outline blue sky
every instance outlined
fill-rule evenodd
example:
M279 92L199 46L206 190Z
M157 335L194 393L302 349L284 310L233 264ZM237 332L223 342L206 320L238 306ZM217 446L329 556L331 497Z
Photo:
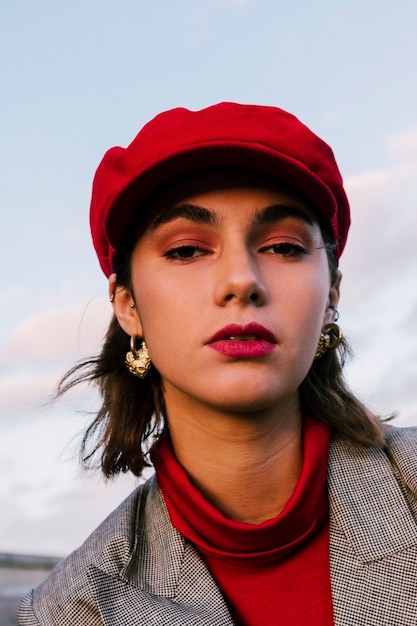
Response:
M347 368L352 387L374 408L385 413L399 409L399 425L417 425L417 288L417 6L414 0L392 2L372 0L341 2L296 0L290 3L262 0L101 1L3 0L0 7L1 184L0 189L3 283L0 295L0 453L2 516L0 522L0 550L65 555L128 493L134 483L129 477L106 487L97 476L82 476L77 469L76 438L86 422L83 412L96 407L93 393L84 390L49 408L44 403L61 374L76 360L96 351L109 316L106 282L95 259L88 229L88 209L92 176L105 150L112 145L126 145L146 121L161 111L176 106L199 108L223 100L277 105L296 114L334 148L352 205L353 227L342 263L343 279L340 323L354 346L356 358Z

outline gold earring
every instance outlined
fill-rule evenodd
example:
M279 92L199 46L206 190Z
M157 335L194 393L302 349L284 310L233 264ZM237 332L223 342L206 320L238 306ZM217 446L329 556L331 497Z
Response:
M145 341L143 339L139 351L136 346L138 336L131 336L130 346L131 350L126 354L125 361L126 366L130 373L144 380L150 369L151 365L151 361Z
M333 350L337 348L340 344L343 338L343 334L341 328L335 323L329 323L324 326L320 336L315 356L315 359L321 358L328 350Z

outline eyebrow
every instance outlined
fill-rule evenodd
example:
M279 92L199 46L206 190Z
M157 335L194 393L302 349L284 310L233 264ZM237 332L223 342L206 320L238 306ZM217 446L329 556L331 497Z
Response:
M149 227L151 230L155 230L165 224L178 219L183 218L197 224L216 226L219 222L215 214L209 210L201 206L190 203L185 203L178 206L171 207L160 213L151 223ZM273 224L289 217L295 217L300 219L310 225L314 223L313 219L301 208L294 205L280 204L275 204L255 212L255 217L253 223L255 227Z
M256 212L254 223L255 226L263 226L273 224L289 217L295 217L301 219L309 225L313 225L314 221L308 213L301 208L295 205L279 204L274 204Z
M216 225L218 221L213 213L207 209L201 206L193 204L186 203L178 206L168 208L155 218L150 225L150 230L155 230L164 224L180 218L183 218L198 224L209 225Z

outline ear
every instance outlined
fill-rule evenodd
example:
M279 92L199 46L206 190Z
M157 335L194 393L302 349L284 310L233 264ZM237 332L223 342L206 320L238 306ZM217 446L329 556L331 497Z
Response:
M331 285L328 298L327 306L325 314L324 322L325 324L330 323L335 321L335 310L337 310L340 296L340 286L342 278L342 274L339 269L336 281Z
M133 296L127 288L117 284L116 279L116 274L112 274L109 278L109 295L114 313L121 327L128 335L133 336L143 337L143 329Z

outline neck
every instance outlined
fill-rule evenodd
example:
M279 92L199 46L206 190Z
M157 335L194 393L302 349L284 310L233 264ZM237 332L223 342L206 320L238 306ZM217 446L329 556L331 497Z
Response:
M277 516L290 498L300 474L302 461L302 440L301 413L298 402L282 411L259 411L249 414L199 410L197 419L195 410L191 413L185 410L178 416L175 411L168 412L171 439L176 457L192 481L208 500L228 518L249 523L258 523Z

